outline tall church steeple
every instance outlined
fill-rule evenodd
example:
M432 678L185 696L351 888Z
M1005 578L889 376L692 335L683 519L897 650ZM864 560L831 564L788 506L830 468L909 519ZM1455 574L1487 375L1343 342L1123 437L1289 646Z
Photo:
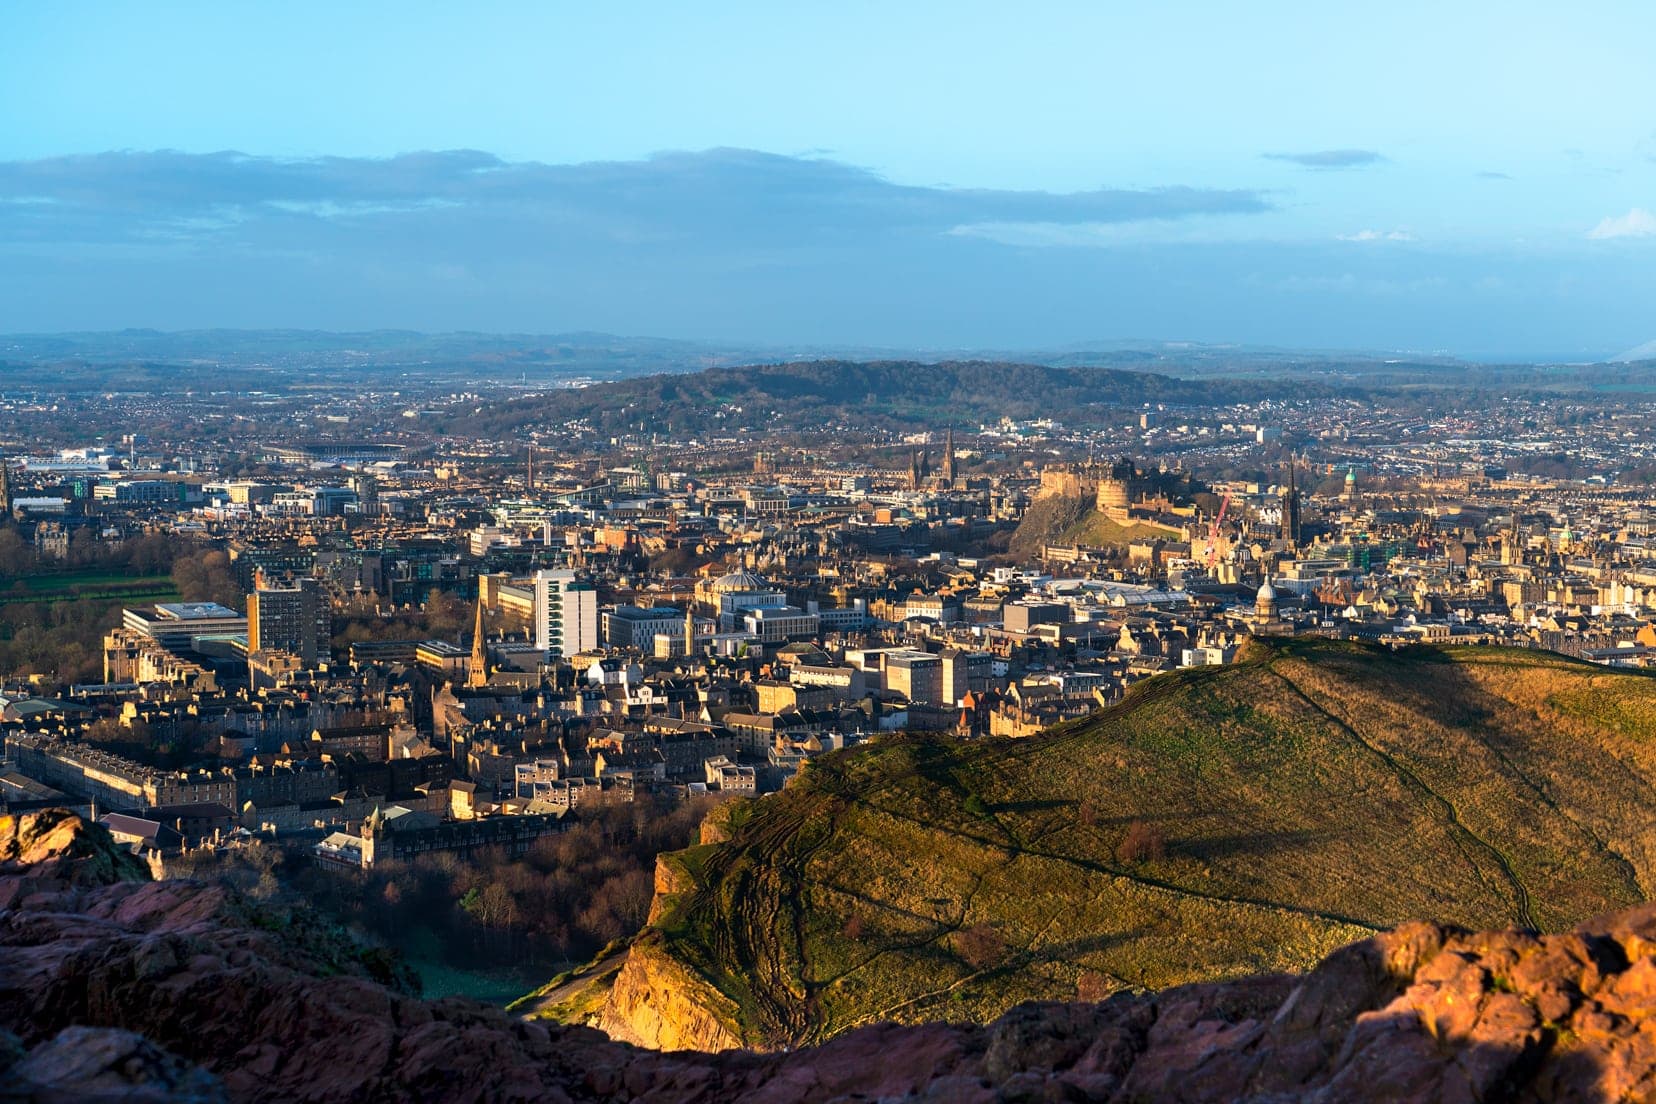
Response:
M1300 502L1296 479L1296 464L1290 456L1287 486L1281 505L1281 538L1297 548L1300 542Z
M952 428L948 428L946 432L944 456L942 463L942 477L945 482L952 485L956 479L957 475L955 448Z
M487 650L485 632L484 605L481 593L477 601L473 642L467 682L468 687L474 689L486 686L489 678L487 662Z

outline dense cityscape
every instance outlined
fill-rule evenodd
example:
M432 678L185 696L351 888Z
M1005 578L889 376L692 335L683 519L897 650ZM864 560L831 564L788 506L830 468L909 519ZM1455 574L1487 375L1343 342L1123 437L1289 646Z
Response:
M1344 399L1092 408L1018 423L919 425L911 433L766 431L771 412L730 409L726 433L685 437L650 425L605 438L579 419L559 421L560 389L542 392L543 416L510 441L439 434L422 423L511 401L517 390L430 391L410 381L397 391L228 390L175 397L107 393L83 399L103 433L66 440L70 395L9 394L4 496L6 806L81 805L163 867L180 852L258 845L308 849L320 862L365 867L401 854L527 847L597 806L777 791L813 756L900 730L948 731L989 739L1024 737L1118 699L1130 684L1176 668L1230 662L1248 637L1309 635L1397 644L1432 641L1543 649L1623 668L1656 663L1656 502L1646 482L1656 404L1626 400L1612 408L1520 391L1477 413L1390 408ZM99 665L44 629L62 604L97 604Z
M625 4L128 4L0 4L0 434L0 1104L1637 1104L1656 1101L1656 79L1652 5L1191 3Z

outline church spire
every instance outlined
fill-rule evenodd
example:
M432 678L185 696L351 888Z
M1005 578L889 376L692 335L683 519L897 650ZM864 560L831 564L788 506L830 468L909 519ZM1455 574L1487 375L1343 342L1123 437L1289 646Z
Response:
M1295 458L1290 453L1287 476L1287 488L1281 503L1281 516L1280 537L1296 549L1300 542L1300 501L1297 487Z
M472 649L467 684L469 688L480 688L487 685L489 676L487 658L483 597L480 593L477 601Z

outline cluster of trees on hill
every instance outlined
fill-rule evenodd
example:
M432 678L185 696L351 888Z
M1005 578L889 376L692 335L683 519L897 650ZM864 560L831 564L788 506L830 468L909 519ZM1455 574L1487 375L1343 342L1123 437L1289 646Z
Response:
M43 573L62 572L78 568L97 567L136 576L163 575L170 570L179 553L179 541L164 534L152 533L130 537L115 544L98 540L91 529L83 528L76 531L70 542L68 558L60 561L43 561L31 544L24 540L15 526L0 525L0 592L13 587L22 579Z
M474 603L448 591L434 591L422 607L399 607L394 611L384 610L378 596L364 595L351 599L333 610L333 649L342 652L352 644L367 641L407 640L433 638L457 641L470 634L475 612Z
M182 600L191 602L211 601L239 611L246 608L246 595L244 589L237 579L228 554L224 550L198 547L186 550L175 558L171 566L171 578Z
M541 839L519 858L495 849L467 856L439 852L377 865L359 875L318 868L307 854L266 846L188 856L169 865L168 875L224 882L259 900L316 909L372 942L395 949L410 959L465 970L510 963L557 966L585 961L614 940L635 934L644 924L652 898L656 855L691 845L712 801L705 798L673 805L648 801L585 812L569 831Z
M0 606L0 674L11 678L41 674L65 683L93 682L102 680L102 637L120 618L120 601L108 600L84 600L46 603L19 603Z

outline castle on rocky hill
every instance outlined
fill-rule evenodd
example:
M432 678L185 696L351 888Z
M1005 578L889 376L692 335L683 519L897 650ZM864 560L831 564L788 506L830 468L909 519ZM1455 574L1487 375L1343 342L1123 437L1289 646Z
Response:
M1091 498L1096 510L1111 521L1127 525L1136 513L1156 514L1162 512L1174 502L1188 498L1192 490L1190 477L1184 472L1140 469L1131 458L1121 457L1111 462L1053 466L1043 469L1037 499L1052 497Z

